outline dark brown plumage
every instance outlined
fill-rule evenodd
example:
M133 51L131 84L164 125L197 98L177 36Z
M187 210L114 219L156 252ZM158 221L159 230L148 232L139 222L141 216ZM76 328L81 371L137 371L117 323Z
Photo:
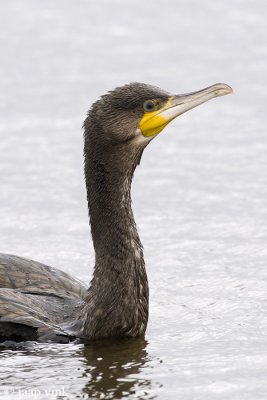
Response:
M131 184L135 168L139 163L144 149L154 136L163 129L164 118L170 120L184 111L187 98L196 102L192 105L188 102L187 110L227 90L226 85L218 84L203 90L206 99L199 101L199 92L185 96L171 96L160 89L145 84L133 83L117 89L105 95L92 106L84 123L84 166L91 230L95 253L95 267L92 281L88 289L82 284L63 272L30 260L5 254L0 254L0 341L9 340L33 340L66 342L76 338L88 340L117 336L134 337L144 335L148 319L148 285L141 242L137 231L131 206ZM144 108L144 103L153 99L146 107L154 107L150 115ZM166 108L168 113L178 109L176 116L165 117ZM146 121L141 127L140 122L145 115Z

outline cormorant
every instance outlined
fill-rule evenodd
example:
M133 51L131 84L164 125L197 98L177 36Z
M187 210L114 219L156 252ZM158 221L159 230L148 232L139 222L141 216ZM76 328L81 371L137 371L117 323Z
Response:
M213 98L231 93L232 89L226 84L216 84L196 92L180 95L172 95L156 87L140 83L131 83L103 95L91 108L84 123L84 166L91 230L95 253L95 266L92 280L88 288L64 272L25 258L4 254L0 254L0 341L11 340L17 341L32 340L64 342L77 338L88 341L109 337L135 337L144 335L148 319L148 285L142 246L137 230L131 206L131 184L135 168L139 164L143 151L150 141L160 133L169 122L181 114Z

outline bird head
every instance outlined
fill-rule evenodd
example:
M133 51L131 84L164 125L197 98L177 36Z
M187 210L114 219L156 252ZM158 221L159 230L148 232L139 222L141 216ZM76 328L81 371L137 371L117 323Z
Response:
M185 94L173 95L158 88L147 84L139 83L132 83L117 88L101 97L92 107L89 113L90 121L96 124L98 128L97 134L99 140L117 143L121 142L132 141L145 144L156 136L175 118L193 108L213 98L226 95L232 93L231 87L225 84L219 83L198 91Z

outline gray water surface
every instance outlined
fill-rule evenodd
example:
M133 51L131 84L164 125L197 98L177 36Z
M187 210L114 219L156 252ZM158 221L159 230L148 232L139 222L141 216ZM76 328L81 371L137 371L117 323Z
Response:
M83 170L81 125L90 104L102 94L116 86L132 81L151 83L174 93L194 91L218 82L228 83L235 89L235 95L217 99L187 113L173 122L147 148L135 176L133 187L133 205L145 252L150 288L150 319L145 339L93 344L89 346L30 343L0 350L0 399L91 399L246 400L267 399L267 161L266 109L267 65L267 3L263 0L190 0L124 1L46 0L13 0L2 4L0 16L0 183L0 251L34 259L69 272L88 284L92 274L94 258L88 222Z

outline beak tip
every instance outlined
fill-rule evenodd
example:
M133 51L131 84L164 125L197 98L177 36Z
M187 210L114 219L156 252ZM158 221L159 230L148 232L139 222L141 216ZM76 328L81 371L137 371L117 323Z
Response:
M218 83L213 86L215 90L216 95L218 96L222 96L235 93L234 92L233 90L229 85L222 83Z

